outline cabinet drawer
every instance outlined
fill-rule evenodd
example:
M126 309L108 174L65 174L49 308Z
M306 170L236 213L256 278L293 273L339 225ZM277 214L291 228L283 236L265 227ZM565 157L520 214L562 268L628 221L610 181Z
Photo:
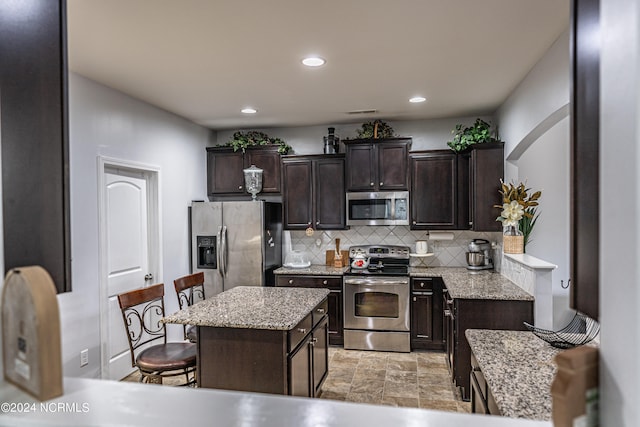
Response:
M342 276L335 277L317 276L293 275L276 275L276 286L293 287L325 288L334 289L342 289Z
M312 313L310 313L292 329L288 333L288 348L289 352L293 351L296 347L310 332L312 328Z
M325 299L325 300L315 307L311 314L312 314L312 325L315 327L322 319L324 317L328 314L328 299Z
M433 290L433 282L434 282L433 278L428 277L426 278L415 278L411 280L412 291L413 290L419 291L422 290Z

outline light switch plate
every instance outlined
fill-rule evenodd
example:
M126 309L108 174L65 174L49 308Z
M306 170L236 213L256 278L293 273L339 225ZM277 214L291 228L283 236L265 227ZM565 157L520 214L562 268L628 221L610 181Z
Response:
M85 349L80 352L80 367L82 367L88 365L88 349Z

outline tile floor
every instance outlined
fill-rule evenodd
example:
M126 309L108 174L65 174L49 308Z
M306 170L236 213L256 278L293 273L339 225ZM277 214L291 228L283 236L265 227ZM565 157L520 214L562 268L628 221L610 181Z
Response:
M403 353L345 350L339 347L329 347L329 373L323 385L320 398L363 403L422 408L458 412L470 412L470 403L461 400L459 394L451 383L444 352L421 352ZM124 381L138 381L140 375L136 372L127 377ZM175 380L167 380L167 385L174 385Z
M329 373L322 388L321 398L366 403L408 407L415 407L458 412L470 412L470 403L461 400L459 394L452 385L446 363L445 354L441 352L423 352L401 353L347 350L331 346L329 354Z

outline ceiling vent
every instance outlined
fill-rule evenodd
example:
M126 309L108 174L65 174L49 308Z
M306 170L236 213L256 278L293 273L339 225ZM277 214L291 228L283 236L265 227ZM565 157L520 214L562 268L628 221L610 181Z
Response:
M370 114L376 113L379 111L375 109L369 109L367 110L356 110L347 112L347 114L351 115Z

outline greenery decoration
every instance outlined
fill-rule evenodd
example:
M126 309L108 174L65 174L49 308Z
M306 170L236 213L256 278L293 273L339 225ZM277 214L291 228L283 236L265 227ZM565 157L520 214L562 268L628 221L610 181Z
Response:
M372 122L368 122L363 124L361 129L357 129L357 139L370 139L389 138L396 137L393 128L381 120L377 119Z
M457 124L454 130L450 131L454 136L452 140L447 142L447 144L454 152L460 152L465 150L475 144L490 142L499 140L491 135L491 124L479 118L478 117L472 126L465 127L461 124Z
M494 208L502 209L501 215L496 218L496 221L502 222L504 227L513 227L517 226L524 238L524 247L531 241L530 236L539 216L537 209L541 195L541 191L537 191L529 195L531 189L526 187L525 183L513 184L515 183L505 184L501 179L501 188L498 192L502 195L503 205L494 205Z
M282 154L286 154L293 148L280 138L270 137L265 133L257 131L245 131L247 132L237 131L233 135L229 142L225 145L233 147L234 151L238 151L240 149L245 153L246 148L252 146L278 145L278 153Z

